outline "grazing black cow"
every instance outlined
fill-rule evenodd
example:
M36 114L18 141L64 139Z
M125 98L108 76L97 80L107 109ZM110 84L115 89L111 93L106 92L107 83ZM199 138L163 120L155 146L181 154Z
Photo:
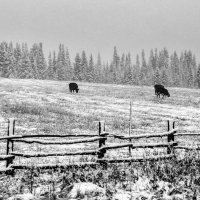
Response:
M164 86L162 85L156 84L155 86L154 84L155 91L155 95L159 96L158 95L158 90L159 92L160 88L164 88Z
M79 90L78 88L78 85L75 83L69 83L69 89L71 93L75 91L76 91L77 94Z
M161 85L156 84L154 87L155 89L155 94L158 95L156 96L160 98L161 93L163 96L163 97L166 96L170 97L170 95L167 89L163 87L165 86Z
M170 97L170 95L167 89L165 88L160 88L157 94L157 96L161 97L160 96L162 93L163 97L166 96Z

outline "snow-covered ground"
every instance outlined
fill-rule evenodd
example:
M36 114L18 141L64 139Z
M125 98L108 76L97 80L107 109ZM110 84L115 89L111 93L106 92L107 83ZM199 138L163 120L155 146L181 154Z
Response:
M155 96L153 87L139 86L131 86L104 84L84 83L78 83L80 90L79 94L70 94L68 87L68 82L62 81L32 80L6 79L0 79L0 107L1 111L0 122L4 123L1 127L0 136L6 135L6 122L8 118L16 118L16 129L15 134L35 134L39 133L64 134L98 134L98 126L97 121L104 120L106 124L106 131L122 135L128 135L130 104L130 97L133 101L132 110L132 129L131 134L135 135L143 133L161 133L167 131L167 119L174 120L181 133L187 132L192 133L198 133L200 129L200 90L196 89L172 88L168 88L171 95L170 98L158 99ZM76 151L77 149L88 149L98 147L98 141L93 144L85 145L68 145L60 146L51 145L51 146L32 144L26 145L19 143L15 146L15 151L26 152L45 152ZM176 138L179 142L188 144L199 143L200 137L183 138L183 137ZM51 162L63 162L64 158L51 158ZM42 158L41 163L47 163L49 158ZM140 140L132 142L147 142L151 140ZM1 152L5 151L5 144L1 148ZM122 156L124 153L127 149L121 151ZM34 163L36 159L29 159ZM120 142L111 140L107 142ZM160 141L166 141L165 137ZM25 160L19 159L19 163ZM116 151L117 155L121 152ZM112 152L112 156L116 153Z

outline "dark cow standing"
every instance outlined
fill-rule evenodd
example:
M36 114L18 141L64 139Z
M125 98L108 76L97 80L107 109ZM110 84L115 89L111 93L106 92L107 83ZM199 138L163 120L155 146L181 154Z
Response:
M166 96L170 97L170 95L167 89L163 87L165 86L157 84L155 85L154 86L155 90L155 94L158 95L156 96L160 98L161 93L162 94L164 98L164 96Z
M77 94L79 90L78 88L78 85L75 83L69 83L69 88L70 92L72 92L76 91Z
M155 91L155 95L159 96L158 95L158 93L161 88L165 88L164 87L163 85L156 84L155 86L154 84Z

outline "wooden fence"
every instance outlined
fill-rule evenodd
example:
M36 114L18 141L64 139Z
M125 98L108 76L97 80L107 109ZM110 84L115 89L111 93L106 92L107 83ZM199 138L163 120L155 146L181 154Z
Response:
M38 168L45 169L61 167L66 168L78 166L95 166L101 164L111 163L130 162L139 162L144 160L144 158L134 158L132 157L116 159L106 159L105 155L108 150L114 149L118 149L126 147L130 150L130 149L147 148L167 148L166 155L146 157L145 160L156 160L172 158L174 155L174 148L187 149L187 147L179 146L177 142L174 141L174 136L187 135L192 135L184 133L184 134L177 133L177 129L175 129L175 122L170 122L168 119L168 128L167 132L163 133L151 134L144 134L132 136L127 136L112 134L105 131L105 123L101 121L98 122L99 128L98 134L90 135L83 134L81 135L56 135L52 134L20 135L15 135L15 120L11 118L8 122L8 129L7 136L4 137L0 137L0 140L7 140L6 155L0 155L0 161L6 161L6 168L1 170L0 172L12 173L16 169L28 169L32 166L18 165L14 164L14 160L17 156L26 158L37 157L60 156L65 156L88 155L96 155L97 157L96 162L88 162L79 164L65 165L37 165ZM98 141L99 146L94 150L89 150L73 152L68 152L36 153L32 154L22 153L14 151L14 146L17 142L30 144L33 143L37 143L43 145L64 145L84 143L90 143ZM133 140L144 138L157 138L160 137L167 137L166 143L161 143L133 144L132 141ZM85 139L75 139L68 141L58 141L54 140L52 141L48 141L40 139L33 139L36 138L44 138L75 138L82 137ZM118 144L114 143L111 145L106 145L106 140L111 137L121 140L129 141ZM27 138L34 138L30 140L24 140Z

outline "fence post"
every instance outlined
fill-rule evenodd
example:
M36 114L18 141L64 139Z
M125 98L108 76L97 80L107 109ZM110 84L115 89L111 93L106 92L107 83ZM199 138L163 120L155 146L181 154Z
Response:
M129 124L129 136L131 136L131 132L132 122L132 99L130 99L130 117L129 121L130 119ZM131 148L129 145L129 156L131 156ZM129 140L131 144L132 142L131 138L130 140Z
M106 135L102 133L105 131L105 125L104 121L99 121L99 135L100 137L104 137ZM105 146L105 140L99 140L99 148L101 148L104 144Z
M173 130L175 127L175 121L167 120L168 126L168 133L171 129L171 126ZM174 133L173 133L169 135L167 137L168 142L174 142ZM167 149L167 154L170 154L174 152L173 145L172 146L170 145Z
M99 135L100 137L104 137L108 135L108 133L103 133L105 130L105 122L101 121L99 121ZM106 151L105 149L101 149L100 151L99 149L98 155L98 159L102 159L104 156L106 152ZM101 139L103 140L99 140L99 148L100 148L105 145L105 143L106 139ZM107 167L107 163L103 162L100 161L100 164L104 166L106 169Z
M13 119L9 119L8 122L8 127L7 134L8 136L12 136L14 135L15 125L15 120ZM14 148L14 142L10 140L12 139L7 139L7 145L6 154L9 155L10 151L10 143L11 145L11 149L13 152ZM9 158L11 159L7 159L6 163L6 167L7 167L11 164L13 163L13 158Z

